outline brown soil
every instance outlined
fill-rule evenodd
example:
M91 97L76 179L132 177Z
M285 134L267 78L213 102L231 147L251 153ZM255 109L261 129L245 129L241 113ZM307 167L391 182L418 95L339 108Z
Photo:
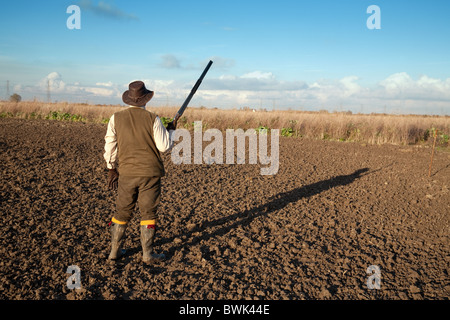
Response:
M128 229L126 241L127 256L113 264L106 262L110 241L108 224L115 209L115 194L106 188L105 164L102 155L106 125L33 120L0 119L0 211L0 299L272 299L448 299L450 295L449 217L450 199L450 154L437 151L434 161L432 178L427 177L431 149L412 146L368 146L357 144L287 138L280 138L280 170L276 176L260 176L260 165L173 165L169 155L164 155L167 175L163 180L163 191L155 250L166 254L167 261L151 266L142 265L137 211ZM381 289L368 290L366 282L369 276L366 270L370 265L378 265L381 271ZM67 289L67 267L77 265L81 271L81 290Z

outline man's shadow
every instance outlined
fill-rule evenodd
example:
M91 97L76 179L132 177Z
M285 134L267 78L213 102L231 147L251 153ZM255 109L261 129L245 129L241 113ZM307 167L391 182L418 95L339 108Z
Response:
M214 237L225 234L239 226L248 226L255 218L268 215L287 206L288 204L296 202L304 198L312 197L325 191L340 186L344 186L350 184L360 177L370 169L364 168L358 170L351 174L338 176L294 189L290 191L280 193L272 198L270 202L250 209L207 222L203 223L202 226L179 235L168 238L162 238L156 241L158 246L168 243L172 243L175 238L182 237L186 240L184 242L173 246L169 250L169 257L182 247L191 245L203 240L208 240ZM193 233L202 232L199 236L193 237ZM214 230L210 232L207 230Z

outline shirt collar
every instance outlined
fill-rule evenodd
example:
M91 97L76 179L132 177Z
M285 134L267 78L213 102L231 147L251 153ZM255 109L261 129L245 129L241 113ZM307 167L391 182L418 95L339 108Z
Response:
M128 105L129 108L134 108L132 107L137 108L143 108L145 111L146 107L145 105L143 106L136 106Z

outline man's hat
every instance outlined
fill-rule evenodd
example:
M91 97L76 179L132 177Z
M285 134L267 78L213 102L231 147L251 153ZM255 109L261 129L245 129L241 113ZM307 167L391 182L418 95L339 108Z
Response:
M136 81L129 84L129 90L124 92L122 98L123 102L129 105L141 107L146 105L152 98L154 94L154 92L146 89L145 84L141 81Z

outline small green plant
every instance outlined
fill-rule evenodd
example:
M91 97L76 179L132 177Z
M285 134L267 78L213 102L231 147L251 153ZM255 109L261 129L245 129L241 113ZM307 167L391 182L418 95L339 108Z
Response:
M189 129L191 125L187 122L182 126L186 129Z
M86 121L86 119L80 115L78 114L72 114L70 118L70 121L77 122L82 122Z
M289 127L290 128L282 128L281 132L281 136L289 137L293 136L294 132L294 130L293 129Z
M65 112L65 113L58 111L50 111L45 117L45 119L50 120L68 121L77 122L85 122L86 120L87 119L82 116L77 114L72 114Z
M160 117L161 120L165 128L166 126L167 128L167 126L171 121L172 123L172 118L166 117Z
M3 112L1 113L0 114L0 118L9 118L14 117L14 114L10 112Z
M266 126L264 126L260 125L259 127L254 130L258 133L260 133L267 134L269 130L270 129Z
M56 111L52 111L50 112L49 112L47 116L46 115L45 119L52 120L60 120L61 116L60 117L60 112Z
M441 134L443 135L440 135L441 140L444 144L448 144L449 142L450 136L446 134Z
M440 130L434 127L433 128L426 130L425 137L428 138L432 138L433 141L435 135L438 142L438 144L447 145L448 145L450 139L450 135L446 134Z

